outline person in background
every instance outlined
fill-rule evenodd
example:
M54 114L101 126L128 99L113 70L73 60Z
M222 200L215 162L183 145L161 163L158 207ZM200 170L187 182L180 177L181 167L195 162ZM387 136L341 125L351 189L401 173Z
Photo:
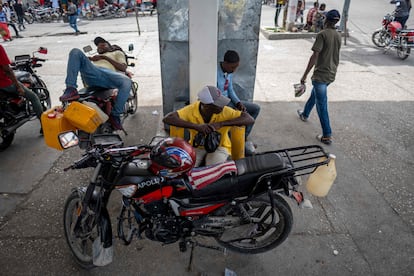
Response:
M7 21L7 17L4 11L3 12L3 7L0 3L0 34L1 34L4 41L12 41L12 39L10 31L8 27Z
M13 8L16 14L18 21L18 27L20 31L27 28L24 25L24 11L22 3L22 0L17 0L13 6Z
M305 0L298 0L297 5L296 17L295 21L299 21L297 20L300 19L300 23L303 23L303 17L305 6Z
M22 38L21 37L14 23L12 22L11 17L11 9L7 1L3 5L3 10L6 15L7 25L12 27L14 29L16 36L14 37L18 38Z
M2 45L0 45L0 93L7 93L24 96L26 98L30 101L35 112L40 122L41 115L43 111L42 104L41 106L40 100L36 94L32 91L19 82L18 81L14 73L14 72L10 66L11 63ZM40 129L40 133L42 134L42 129Z
M314 2L313 7L308 11L306 19L306 24L305 29L309 31L313 30L312 29L313 21L315 14L318 11L319 5L318 1Z
M77 27L77 16L78 12L77 7L73 2L73 0L68 0L68 5L67 12L69 21L69 25L74 29L75 33L75 35L78 35L80 32Z
M404 29L406 27L405 23L407 22L411 8L411 0L391 0L390 4L395 4L395 12L394 10L395 21L398 21Z
M286 4L286 0L276 0L276 8L274 20L275 27L276 27L280 26L278 24L278 19L283 6Z
M314 16L313 29L316 33L320 31L324 28L324 24L326 9L326 5L325 3L321 3L319 7L319 9L315 14Z
M322 134L316 137L319 141L327 145L332 144L332 131L330 125L328 110L327 88L335 79L336 74L339 61L339 55L341 44L341 35L336 31L335 24L340 20L340 13L336 10L331 10L326 13L325 25L323 30L316 35L316 38L312 48L313 53L310 58L307 66L300 82L304 84L306 81L307 76L311 69L315 66L312 78L312 82L313 88L310 96L305 105L304 110L297 110L298 115L301 120L306 122L315 104L322 129Z
M247 126L253 124L254 120L248 113L233 109L227 106L231 99L224 96L219 89L213 86L205 86L198 92L198 101L195 102L180 109L169 113L163 119L164 123L170 125L189 129L190 135L189 143L196 147L196 167L200 166L204 160L206 166L224 162L230 157L231 142L229 138L230 126ZM197 133L207 134L215 131L219 132L221 136L219 145L214 152L207 153L203 145L194 145L193 142Z
M232 50L228 50L224 56L224 60L218 63L217 72L217 88L222 91L223 95L230 98L229 106L236 109L241 111L245 111L256 120L260 112L260 106L254 103L248 101L244 101L240 100L233 87L233 74L239 66L240 59L238 53ZM246 139L250 133L252 129L253 125L246 126Z

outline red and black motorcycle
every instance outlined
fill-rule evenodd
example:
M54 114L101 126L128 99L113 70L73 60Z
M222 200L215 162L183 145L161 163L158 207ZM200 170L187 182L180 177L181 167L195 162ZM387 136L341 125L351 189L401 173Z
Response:
M403 28L399 22L395 21L395 17L391 14L384 15L382 22L382 27L374 32L372 35L372 40L374 44L378 47L384 48L387 50L391 49L395 49L399 58L403 60L407 58L410 54L412 48L414 48L414 29L409 29Z
M37 119L36 115L30 102L23 97L0 90L0 151L1 151L9 147L14 139L15 134L17 129L29 121ZM41 47L36 51L32 53L32 56L29 54L15 56L11 66L18 81L31 90L37 95L44 110L50 109L51 105L50 93L45 83L36 72L35 68L41 67L46 60L35 56L35 53L47 54L47 48Z
M93 177L88 185L74 189L67 199L64 209L64 230L67 243L78 264L87 269L108 264L112 261L113 254L111 221L107 206L112 191L116 190L122 194L121 208L117 226L118 236L125 245L129 245L134 237L140 239L144 237L163 244L178 243L181 252L186 251L188 247L200 246L224 251L226 249L241 253L253 254L265 252L279 246L288 236L292 228L293 218L291 209L283 196L291 197L299 204L309 203L298 190L298 176L312 173L317 167L330 165L331 156L319 146L315 145L265 152L241 159L205 167L193 168L195 160L195 150L181 138L163 138L157 143L153 142L148 145L142 145L123 147L122 141L118 135L94 135L93 147L86 152L83 157L65 170L94 167ZM73 131L59 135L63 149L77 144L78 139ZM194 240L198 236L207 236L216 239L220 247L203 245Z

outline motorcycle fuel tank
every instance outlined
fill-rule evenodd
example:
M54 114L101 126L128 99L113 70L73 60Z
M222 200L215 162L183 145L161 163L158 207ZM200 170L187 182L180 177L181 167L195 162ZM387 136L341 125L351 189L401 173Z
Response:
M140 198L146 203L156 200L171 196L173 190L171 186L167 185L162 185L164 178L156 176L124 176L116 183L115 188L117 190L126 197L131 198Z

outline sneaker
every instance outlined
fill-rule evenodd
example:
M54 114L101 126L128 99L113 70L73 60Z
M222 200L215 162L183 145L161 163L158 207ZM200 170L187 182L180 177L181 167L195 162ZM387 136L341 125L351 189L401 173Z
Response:
M308 118L303 115L303 111L301 110L297 110L297 113L299 117L302 121L307 122L308 120Z
M73 101L79 99L80 97L76 88L72 87L67 87L64 92L64 94L58 99L62 102L67 101Z
M320 134L321 135L317 135L316 138L316 139L322 143L323 143L327 145L331 145L332 143L332 137L324 137L324 136Z
M116 116L111 114L109 117L109 120L111 124L115 131L116 130L123 130L123 125L122 127L121 121L119 116Z

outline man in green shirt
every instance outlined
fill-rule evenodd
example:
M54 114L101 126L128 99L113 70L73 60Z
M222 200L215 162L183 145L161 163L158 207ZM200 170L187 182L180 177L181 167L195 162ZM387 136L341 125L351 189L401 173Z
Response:
M340 20L340 13L336 10L330 10L326 15L326 17L323 30L317 34L316 39L312 47L313 54L310 58L305 71L301 79L303 85L306 81L307 76L311 69L315 66L312 78L312 82L313 88L310 96L305 105L304 110L297 110L299 117L302 121L307 121L310 113L314 106L316 106L322 129L322 134L317 136L317 139L321 142L328 145L332 143L332 133L329 120L327 96L327 86L334 81L339 63L339 54L341 43L341 37L335 28L335 24Z

